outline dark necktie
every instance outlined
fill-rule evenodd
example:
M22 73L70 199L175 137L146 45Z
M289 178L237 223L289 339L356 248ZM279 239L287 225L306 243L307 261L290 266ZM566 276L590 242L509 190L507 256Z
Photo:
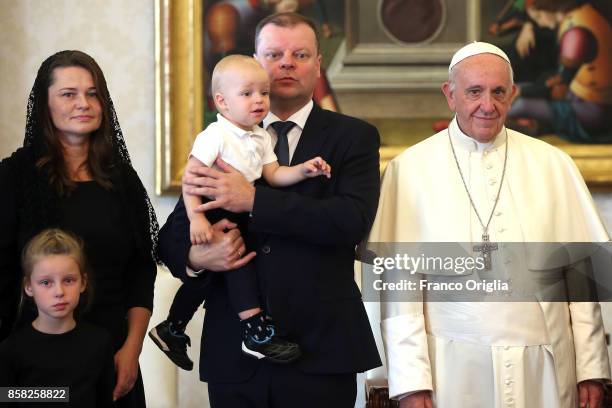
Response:
M279 165L288 166L290 162L289 157L289 150L288 139L287 134L296 124L290 121L278 121L271 124L275 131L278 139L276 144L274 148L274 151L277 157Z

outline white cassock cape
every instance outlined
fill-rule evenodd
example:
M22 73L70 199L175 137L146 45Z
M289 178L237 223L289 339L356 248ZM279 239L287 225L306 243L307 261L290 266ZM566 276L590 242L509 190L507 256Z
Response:
M588 379L610 379L610 371L599 304L586 302L469 303L465 302L382 303L381 329L386 353L390 396L394 397L420 390L433 390L437 408L558 407L575 407L577 399L577 382ZM504 130L489 144L479 144L461 132L455 120L450 123L449 130L466 183L485 224L492 209L501 179L507 136L508 160L500 196L489 230L492 242L607 242L609 238L579 171L569 156L551 145L511 130ZM369 242L481 242L482 228L471 206L451 150L448 133L444 130L405 151L389 163L383 178L378 212L369 238Z

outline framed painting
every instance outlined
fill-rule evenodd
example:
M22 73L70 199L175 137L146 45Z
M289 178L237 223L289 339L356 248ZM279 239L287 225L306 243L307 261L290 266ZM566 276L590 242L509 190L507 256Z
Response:
M539 134L540 138L562 149L574 159L591 190L609 190L612 185L612 144L604 144L612 139L612 128L608 117L603 113L595 114L603 104L610 104L609 88L612 83L612 40L604 32L610 32L612 23L612 3L606 0L591 0L585 3L572 0L544 6L544 3L509 0L492 0L481 3L481 39L495 44L504 49L512 61L515 81L528 96L516 100L509 114L508 126L529 134ZM561 94L555 95L555 86L549 82L558 76L561 44L576 55L590 48L598 51L578 62L573 62L579 68ZM584 27L588 33L588 40L582 43L568 43L567 38L579 31L585 32ZM539 108L546 100L553 115L552 126L543 119ZM522 117L524 126L518 121L517 117ZM589 109L589 118L582 109Z
M451 116L438 87L446 78L446 65L455 49L467 41L481 39L505 45L512 37L493 36L489 30L512 1L449 0L423 1L425 7L438 4L438 9L426 9L424 16L432 16L429 30L416 32L404 31L405 24L393 24L392 17L406 2L414 6L415 1L393 0L291 0L304 6L304 12L322 25L328 22L329 38L323 38L323 63L341 111L370 121L379 127L382 136L381 165L421 138L432 133L429 118ZM216 20L224 30L228 25L225 15L218 21L210 16L211 5L221 2L214 0L155 0L156 90L156 194L170 194L179 192L182 173L194 136L203 129L205 122L212 121L205 91L208 74L214 58L210 52L218 46L210 38ZM545 140L567 152L576 162L589 186L594 190L609 190L612 186L612 145L571 143L554 136L544 136ZM408 137L396 129L406 125L411 128L423 128L418 137ZM250 4L260 3L269 8L283 0L258 0ZM243 44L252 45L252 31ZM241 53L251 53L252 49L245 48Z
M155 0L155 66L156 156L156 191L158 195L180 192L182 174L194 137L203 127L202 44L201 0Z
M155 0L156 105L156 194L175 193L179 191L183 169L193 140L206 124L214 120L214 107L206 94L207 84L212 68L222 56L231 53L252 54L255 24L266 15L290 7L298 7L300 12L314 19L322 28L321 50L325 60L329 61L342 40L343 18L345 5L344 0L183 0L179 1ZM319 97L315 94L315 101L325 108L336 109L332 93L323 87Z

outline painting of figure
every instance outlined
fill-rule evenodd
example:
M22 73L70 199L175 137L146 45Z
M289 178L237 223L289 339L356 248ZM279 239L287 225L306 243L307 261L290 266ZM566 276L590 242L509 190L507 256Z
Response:
M513 62L514 78L519 87L519 93L508 116L508 126L534 136L553 134L573 143L612 143L612 125L608 118L612 112L612 9L608 3L600 0L585 1L575 0L510 0L503 6L483 37L489 36L507 52Z

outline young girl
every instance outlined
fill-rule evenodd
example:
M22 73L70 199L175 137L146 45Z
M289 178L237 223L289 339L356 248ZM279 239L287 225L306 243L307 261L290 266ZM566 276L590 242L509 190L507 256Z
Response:
M68 387L69 402L61 406L80 407L114 407L112 397L114 382L113 354L110 337L104 330L86 323L75 322L74 310L85 301L89 291L84 256L80 242L70 234L58 229L47 229L35 236L25 247L22 256L23 277L21 307L32 298L38 311L38 316L32 323L18 329L0 345L0 385L17 389L21 387Z

